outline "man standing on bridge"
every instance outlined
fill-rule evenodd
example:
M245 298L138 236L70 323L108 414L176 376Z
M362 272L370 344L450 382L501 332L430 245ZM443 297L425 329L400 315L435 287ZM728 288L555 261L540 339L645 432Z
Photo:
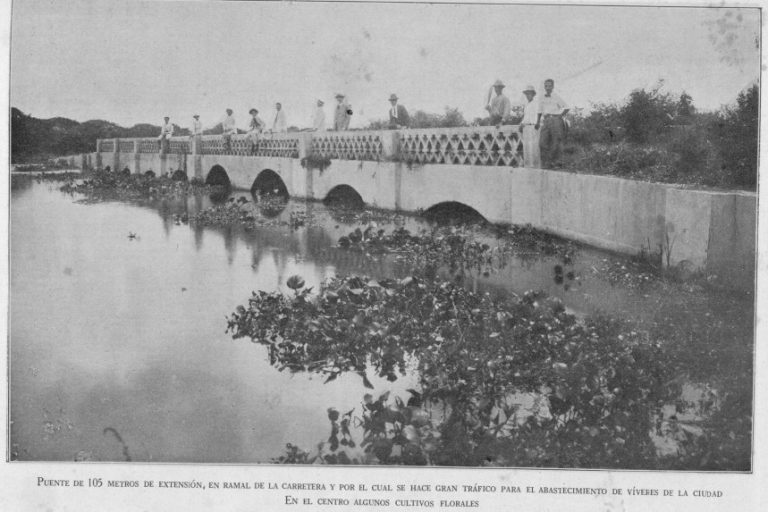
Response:
M161 128L161 132L158 138L160 142L161 146L161 153L164 154L168 152L169 146L169 140L173 133L173 126L170 122L168 117L164 117L164 123Z
M540 138L540 146L542 163L544 168L557 168L562 167L562 148L565 137L565 116L569 110L568 104L554 92L554 79L547 79L544 84L545 90L545 95L539 99L538 116L535 127L537 131L541 125Z
M410 123L409 115L406 109L403 105L398 104L398 98L396 94L391 94L389 99L391 106L389 113L389 128L392 129L407 128Z
M249 137L251 144L251 154L255 154L258 150L259 140L260 135L266 124L258 117L258 110L252 107L249 111L252 117L249 127Z
M275 107L276 109L276 114L273 122L272 131L278 133L282 133L287 131L287 122L284 110L282 110L281 103L277 102Z
M350 105L345 101L345 95L341 93L337 93L336 96L338 103L336 107L334 118L334 130L339 131L347 130L349 126L351 116L353 112Z
M200 147L201 139L203 133L203 129L202 124L199 119L199 114L194 114L193 117L193 123L192 123L190 139L198 153L200 151Z
M232 109L226 109L227 116L222 120L223 138L223 144L226 151L231 151L231 140L233 135L237 134L236 122L234 118Z
M529 168L541 168L541 162L539 140L539 132L536 127L538 106L534 100L536 93L533 85L527 85L523 91L527 101L524 107L524 113L523 118L520 124L520 129L523 146L523 166Z
M318 98L317 102L317 106L313 116L312 122L312 126L313 130L318 131L325 131L325 121L324 102Z
M501 80L496 80L492 87L495 90L496 94L491 100L489 90L489 98L485 108L489 111L489 121L491 126L499 126L509 118L511 110L511 102L502 92L505 86Z

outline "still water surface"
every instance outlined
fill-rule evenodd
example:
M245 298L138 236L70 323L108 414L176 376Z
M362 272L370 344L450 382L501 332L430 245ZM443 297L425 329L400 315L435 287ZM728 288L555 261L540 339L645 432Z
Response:
M246 232L241 228L203 228L174 223L174 214L191 213L211 205L207 197L154 201L143 205L120 202L85 203L59 191L56 183L32 183L14 190L11 199L11 438L13 455L20 460L117 460L180 462L265 462L281 454L287 442L309 449L328 435L327 407L344 411L358 407L365 390L358 375L344 375L325 385L321 377L281 372L270 366L264 347L226 335L226 317L255 290L288 292L285 282L297 273L313 288L334 274L359 273L381 278L404 272L391 258L374 260L335 248L336 240L360 223L345 223L320 204L292 202L279 218L287 218L291 211L305 211L315 222L295 230L280 224ZM581 314L602 310L638 319L658 315L659 301L649 300L649 293L611 285L589 271L610 256L582 248L572 267L577 278L568 286L553 277L554 258L543 256L514 261L500 273L476 280L469 285L501 293L521 293L529 289L542 289L563 299L567 307ZM393 383L369 375L377 394L390 390L399 395L416 383L413 376ZM398 218L399 223L416 230L423 222L413 218ZM745 314L749 317L750 301L744 298Z

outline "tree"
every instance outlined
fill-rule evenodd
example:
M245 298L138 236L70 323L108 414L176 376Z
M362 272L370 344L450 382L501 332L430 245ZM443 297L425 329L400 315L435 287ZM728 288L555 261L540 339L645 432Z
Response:
M757 84L753 85L738 95L736 105L725 109L720 113L721 120L718 124L720 148L723 161L723 165L735 184L752 188L756 186L757 180L758 146L759 111L759 92Z
M693 100L691 96L687 92L683 91L677 104L677 119L679 123L684 124L688 124L691 122L691 118L696 110L693 104Z
M620 115L627 139L631 142L640 143L647 143L665 131L674 117L677 105L671 98L669 94L661 93L660 88L664 85L662 80L651 90L637 89L631 92L627 104L622 107Z

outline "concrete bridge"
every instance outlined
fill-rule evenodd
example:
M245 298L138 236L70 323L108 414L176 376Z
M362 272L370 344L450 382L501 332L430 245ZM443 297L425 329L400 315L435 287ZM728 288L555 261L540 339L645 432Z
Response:
M277 187L294 197L323 200L335 190L352 188L365 203L379 208L406 211L426 210L442 203L459 203L471 207L491 222L525 225L597 247L626 254L660 253L664 264L689 270L701 270L726 286L751 291L754 285L756 253L756 193L736 191L709 191L602 176L521 167L522 145L515 126L493 127L333 132L299 132L263 135L254 155L247 135L234 136L230 148L225 148L221 136L173 137L164 153L157 139L99 139L95 154L82 155L76 164L86 167L103 167L135 173L184 171L190 179L194 177L212 182L222 179L236 188L250 190Z

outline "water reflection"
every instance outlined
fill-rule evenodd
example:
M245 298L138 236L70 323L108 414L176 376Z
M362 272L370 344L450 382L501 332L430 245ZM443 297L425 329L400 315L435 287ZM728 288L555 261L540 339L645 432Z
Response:
M125 460L125 446L133 461L224 462L262 462L278 455L287 442L311 447L327 428L326 408L332 405L343 411L355 408L366 391L358 375L344 375L325 385L312 376L281 373L271 367L263 347L231 339L224 331L224 318L256 290L286 290L286 279L296 273L315 289L331 275L360 273L376 278L406 275L408 268L394 256L373 257L336 248L336 240L359 224L359 215L333 212L320 204L289 201L263 226L249 231L240 226L218 227L187 226L176 218L237 198L244 193L132 202L79 203L52 184L30 182L13 189L11 200L11 305L10 321L11 437L15 458L31 460ZM562 299L569 308L580 312L610 311L635 319L656 319L664 305L677 300L674 293L661 287L629 289L598 279L590 270L606 258L602 252L581 250L578 259L565 267L555 256L522 256L489 277L467 276L472 289L504 294L539 288ZM727 323L744 318L746 336L750 332L751 300L735 297L726 310L720 297L705 297L695 314L734 315ZM405 379L392 383L369 376L378 394L387 390L402 394L414 382ZM311 221L298 229L290 229L291 214L301 209ZM396 220L413 231L426 225L415 218L401 217ZM258 200L242 206L260 214Z

